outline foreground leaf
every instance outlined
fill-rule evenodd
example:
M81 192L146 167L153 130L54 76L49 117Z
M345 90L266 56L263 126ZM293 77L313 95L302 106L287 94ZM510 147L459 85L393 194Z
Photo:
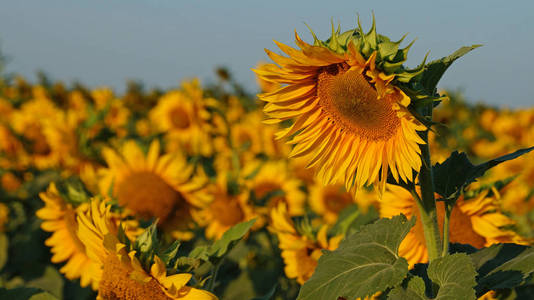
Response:
M360 232L346 238L335 251L325 253L319 260L314 274L302 287L297 299L329 300L341 297L348 299L354 299L360 297L364 297L397 285L403 280L408 272L408 264L406 260L398 255L398 249L401 242L415 223L415 219L408 221L405 216L400 215L390 219L381 219L373 224L364 226Z
M431 261L428 268L428 275L431 280L439 286L438 294L435 299L439 300L450 299L452 300L457 299L476 299L475 295L475 291L473 288L476 284L475 278L477 273L470 258L466 254L460 253L449 255Z
M406 288L399 286L393 289L388 295L388 300L408 300L406 299L415 300L426 300L427 298L425 295L425 285L424 281L421 277L415 276L409 280Z
M488 161L478 165L473 165L468 158L466 154L455 151L442 163L438 163L433 166L434 180L435 187L438 194L445 198L450 198L458 195L462 190L479 177L483 176L486 171L495 166L503 162L514 159L533 150L534 150L534 146L529 148L521 149L514 152Z
M8 289L0 288L0 299L21 300L56 300L59 299L49 293L37 288L19 287L21 288Z
M480 296L490 290L497 289L512 288L520 286L527 283L529 279L534 272L534 248L515 244L498 244L478 251L470 255L471 258L479 274L476 288L477 296Z

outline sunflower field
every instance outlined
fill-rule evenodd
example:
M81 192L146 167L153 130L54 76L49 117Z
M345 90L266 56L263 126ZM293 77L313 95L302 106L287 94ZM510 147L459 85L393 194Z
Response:
M332 36L307 42L295 33L295 47L275 42L279 50L265 50L271 61L252 66L259 86L241 87L224 67L216 70L218 82L205 86L197 79L185 80L178 89L148 90L133 81L122 96L107 88L90 89L82 84L66 85L43 76L34 84L17 75L0 78L0 299L108 299L112 300L151 299L296 299L317 300L394 299L534 299L534 157L534 108L506 109L470 104L459 91L438 90L438 81L452 63L480 45L463 47L449 56L429 62L425 57L415 69L404 66L410 47L376 32L375 23L365 32L360 25L347 31L332 28Z

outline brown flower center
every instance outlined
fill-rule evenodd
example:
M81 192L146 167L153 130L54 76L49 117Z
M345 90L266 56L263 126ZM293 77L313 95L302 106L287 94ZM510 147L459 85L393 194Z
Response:
M369 140L386 140L395 134L400 124L400 121L392 107L389 97L378 99L378 95L376 90L363 75L356 71L348 71L348 65L333 65L323 68L318 77L317 94L321 105L326 111L332 120L344 130Z
M336 214L352 203L352 199L350 193L343 193L339 191L339 187L335 186L325 190L323 195L324 199L324 203L327 210Z
M236 199L228 199L221 195L211 203L210 208L212 212L215 219L219 221L223 225L230 226L234 225L238 223L244 219L244 213Z
M187 112L183 107L176 107L170 111L169 116L171 120L173 126L178 129L185 129L191 126L191 121Z
M171 299L162 290L158 283L153 279L146 283L135 280L129 277L131 271L123 266L115 254L110 254L105 260L103 267L103 274L99 286L99 296L107 300L143 300L148 299L163 300L167 300Z
M144 218L148 218L157 217L162 223L172 213L176 206L186 202L181 194L175 190L159 176L151 172L145 171L133 173L124 179L117 188L117 197L120 204L134 211Z
M51 149L39 125L34 125L36 126L31 126L24 131L24 135L31 143L31 150L34 154L41 155L47 155L51 153Z

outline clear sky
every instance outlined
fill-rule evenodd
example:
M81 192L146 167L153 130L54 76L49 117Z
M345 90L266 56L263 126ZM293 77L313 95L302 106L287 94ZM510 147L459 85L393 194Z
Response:
M2 0L0 7L0 43L3 53L11 57L6 69L34 79L35 70L45 70L52 78L70 82L78 80L91 86L109 85L119 92L124 90L126 79L142 80L147 86L172 87L184 78L199 77L205 82L214 81L213 68L218 65L227 66L239 81L251 91L256 89L254 76L250 69L260 60L267 60L263 48L275 49L273 39L292 45L295 28L306 41L312 41L304 22L310 25L322 40L330 36L330 19L340 24L343 31L356 27L356 13L360 14L364 30L370 26L372 11L376 14L378 32L396 40L408 32L407 40L418 38L411 51L407 66L416 66L429 49L431 60L451 53L463 45L485 44L454 64L439 85L445 88L462 88L469 99L503 106L518 107L534 106L534 1L456 1L314 1L275 0L263 1L146 0L99 0L83 1L61 0Z

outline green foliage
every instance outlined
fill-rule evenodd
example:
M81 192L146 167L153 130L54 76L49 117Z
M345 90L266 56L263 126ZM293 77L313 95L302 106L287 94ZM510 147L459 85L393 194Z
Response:
M529 148L521 149L514 152L488 161L478 165L473 165L465 153L459 153L458 151L454 151L443 163L438 163L433 166L435 191L443 197L447 199L452 199L459 196L468 185L473 182L491 168L503 162L514 159L533 150L534 150L534 146Z
M394 286L400 283L408 273L408 265L405 259L398 256L398 246L415 223L415 218L409 221L402 215L389 219L381 219L373 224L364 226L360 232L346 238L335 251L327 252L320 258L314 274L301 288L298 299L334 299L338 296L350 299L367 296Z
M476 299L474 287L476 283L475 278L477 274L473 265L470 259L466 254L458 253L442 257L430 262L428 269L428 276L435 284L439 285L439 289L436 298L441 300L448 299Z
M442 58L438 60L433 61L425 65L425 68L420 77L419 81L427 94L434 95L437 84L445 72L450 66L454 61L466 54L483 45L473 45L471 46L465 46L459 49L452 54L448 56Z
M499 244L477 251L469 256L472 260L479 274L476 288L477 296L480 296L490 290L499 289L508 289L517 287L526 284L530 284L529 280L534 272L534 248L530 247L513 244Z
M1 233L0 234L0 270L2 270L2 269L6 263L8 258L9 240L6 235L7 234Z
M390 291L388 295L388 300L404 300L408 299L421 300L426 300L427 298L425 295L425 283L422 278L417 276L412 276L414 277L409 278L408 283L404 286L399 285Z
M475 291L473 288L476 283L475 278L477 274L470 258L465 253L458 253L441 257L436 259L429 264L427 270L428 279L433 283L428 286L434 286L437 291L437 295L431 298L436 300L475 299ZM430 299L425 295L433 295L434 291L425 291L425 283L422 277L416 276L407 279L403 284L392 289L388 295L388 299L396 300L413 299Z
M55 300L59 299L49 293L37 288L30 288L23 287L19 288L10 289L0 288L0 299L21 300Z

